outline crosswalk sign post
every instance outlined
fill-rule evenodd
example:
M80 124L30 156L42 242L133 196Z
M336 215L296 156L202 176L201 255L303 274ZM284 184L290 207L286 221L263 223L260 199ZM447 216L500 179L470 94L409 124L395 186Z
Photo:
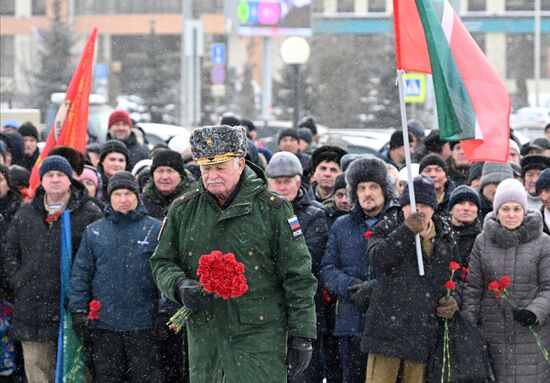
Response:
M403 77L404 82L405 98L405 103L424 103L426 99L426 75L422 73L406 73Z

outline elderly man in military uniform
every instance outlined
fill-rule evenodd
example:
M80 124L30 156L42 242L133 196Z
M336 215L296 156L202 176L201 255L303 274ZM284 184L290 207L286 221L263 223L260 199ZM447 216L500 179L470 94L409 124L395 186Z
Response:
M312 352L311 341L316 338L314 298L317 284L311 272L311 259L299 225L289 202L267 189L267 181L262 171L254 165L245 161L246 149L246 134L244 128L221 125L193 129L190 141L194 160L199 164L202 177L197 190L188 193L176 200L170 208L161 233L159 244L151 260L153 275L160 290L170 298L193 312L187 321L190 382L287 382L287 373L293 375L301 372L308 366ZM242 297L225 300L204 293L196 275L200 257L215 250L235 254L237 260L245 265L245 274L249 288Z

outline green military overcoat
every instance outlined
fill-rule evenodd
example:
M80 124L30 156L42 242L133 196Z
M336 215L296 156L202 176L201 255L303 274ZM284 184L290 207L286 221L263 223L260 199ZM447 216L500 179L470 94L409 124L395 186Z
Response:
M162 292L174 301L177 280L183 276L195 279L200 256L217 249L224 253L232 252L245 266L245 275L250 288L242 297L226 300L218 298L211 300L205 311L193 313L187 323L190 377L191 382L223 382L232 383L255 382L287 382L286 351L287 336L312 338L316 336L314 298L317 282L311 271L311 257L300 231L294 226L292 230L289 222L294 216L290 202L267 190L265 176L260 169L248 163L241 176L236 196L227 208L222 209L200 181L198 191L188 193L174 202L169 210L156 251L151 259L152 272L157 285Z

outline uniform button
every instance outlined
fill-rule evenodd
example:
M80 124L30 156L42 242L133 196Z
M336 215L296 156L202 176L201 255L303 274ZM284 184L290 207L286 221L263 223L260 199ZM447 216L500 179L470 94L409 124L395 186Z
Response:
M257 270L260 268L257 266L255 266L254 269Z
M260 321L263 321L264 320L264 316L261 315L259 318Z
M253 254L252 250L251 252L250 250L248 253L249 256L252 256Z
M192 251L189 251L188 254L188 256L192 256Z

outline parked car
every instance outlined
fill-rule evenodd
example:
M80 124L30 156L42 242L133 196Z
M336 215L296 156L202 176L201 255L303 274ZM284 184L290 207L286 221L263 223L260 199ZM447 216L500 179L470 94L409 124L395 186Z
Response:
M378 155L381 149L388 143L392 133L395 131L391 128L387 129L330 129L321 136L319 145L337 145L343 147L350 153L364 154L367 153Z
M525 107L517 110L517 112L510 115L510 125L515 130L520 128L525 130L525 134L531 137L527 132L531 130L535 130L538 126L543 132L546 126L550 125L550 108L544 107ZM534 139L542 134L537 134Z
M156 145L160 143L167 143L174 137L182 135L189 135L191 130L180 126L174 125L155 123L138 123L137 126L141 128L145 134L145 139L150 149Z

